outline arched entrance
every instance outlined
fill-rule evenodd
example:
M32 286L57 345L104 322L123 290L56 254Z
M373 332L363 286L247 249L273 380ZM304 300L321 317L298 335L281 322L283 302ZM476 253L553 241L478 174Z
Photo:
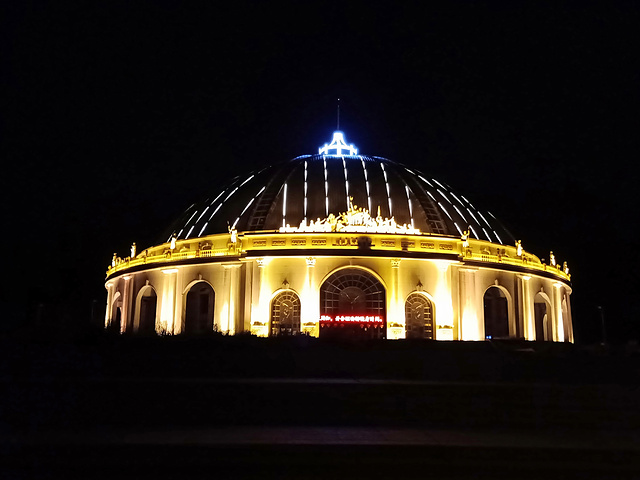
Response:
M549 301L541 293L537 293L534 299L534 310L535 332L535 337L537 341L548 341L552 338L550 329L551 325L550 318L551 310Z
M406 339L433 339L433 307L432 302L428 299L426 295L415 292L409 295L405 303L405 313L406 335Z
M122 331L122 297L120 292L116 292L112 301L109 328L111 331L121 333Z
M188 334L199 334L213 331L215 296L214 289L207 283L202 281L194 284L189 290L186 296L186 308L184 332Z
M491 286L486 290L483 298L484 308L485 339L509 338L508 299L503 291L498 286Z
M277 294L273 299L271 305L271 321L270 336L288 336L300 334L300 300L297 294L291 290L286 290Z
M363 269L351 267L338 270L329 276L323 283L320 289L320 337L374 339L386 338L386 295L384 286L373 274Z
M157 296L154 288L148 285L142 288L138 296L137 309L138 307L138 332L150 334L155 332L157 308Z

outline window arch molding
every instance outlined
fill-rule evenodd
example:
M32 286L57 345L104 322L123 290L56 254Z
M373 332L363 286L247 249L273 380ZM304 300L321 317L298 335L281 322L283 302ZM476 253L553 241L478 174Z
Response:
M134 332L137 332L146 327L140 323L145 320L141 317L142 311L143 297L152 296L147 293L153 292L153 295L156 299L156 309L154 315L153 329L155 332L155 326L157 322L158 318L158 313L159 309L157 309L158 293L155 287L148 283L140 288L136 297L135 305L134 324Z
M197 279L190 282L183 290L183 294L181 326L181 333L208 333L216 328L216 319L215 315L216 307L216 291L212 284L208 281L203 279ZM204 287L199 299L195 297L195 290L199 286Z
M404 300L405 328L405 338L417 338L436 339L436 324L435 320L436 316L436 304L432 296L426 292L419 290L414 290L407 295ZM412 335L412 328L418 328L418 324L422 324L421 320L410 318L417 313L410 310L413 306L418 307L421 300L423 300L422 309L427 305L429 317L424 323L422 328L427 330L416 336ZM420 314L425 315L424 309Z
M533 301L534 315L534 321L535 339L539 341L550 341L553 337L553 313L552 302L548 295L542 291L540 291L535 293ZM544 313L535 306L537 305L544 305Z
M358 265L344 265L334 269L330 271L322 278L318 284L321 288L328 278L342 270L349 269L358 269L371 274L381 283L387 293L388 287L383 277L379 275L376 271L370 268L364 266Z
M120 334L122 331L122 317L123 297L122 293L118 289L113 295L112 301L110 306L110 310L109 327L114 328L116 321L119 321L118 330Z
M487 297L487 293L493 288L497 289L506 300L506 317L507 331L505 332L505 336L512 337L516 337L516 332L514 312L514 304L513 297L509 291L505 286L499 284L496 279L496 283L489 285L483 290L482 299L483 310L482 308L483 317L484 337L487 338L487 323L488 321L485 303ZM490 318L489 321L493 323L496 319ZM491 338L497 335L492 332Z
M301 301L300 296L295 290L288 288L281 288L272 293L269 303L269 336L291 336L301 334Z

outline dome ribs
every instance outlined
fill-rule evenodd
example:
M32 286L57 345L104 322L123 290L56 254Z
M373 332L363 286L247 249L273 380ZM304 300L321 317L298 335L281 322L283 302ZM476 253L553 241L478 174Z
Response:
M287 208L295 204L294 209L289 209L289 213L294 212L293 214L287 215L289 224L297 224L302 220L295 216L302 212L301 197L296 199L294 195L303 193L303 173L297 174L303 167L304 160L297 160L280 165L258 201L256 207L253 212L249 224L249 231L264 230L274 230L282 226L283 215L287 210L282 208L285 201L283 192L286 183L291 190L286 201Z
M384 172L380 165L379 159L372 160L372 159L364 156L366 165L370 194L366 204L371 203L370 214L375 217L377 214L379 209L382 217L391 217L391 213L389 209L389 203L387 191L387 182L384 177ZM371 167L367 164L367 160L371 161Z
M324 163L322 157L313 157L308 159L307 198L307 222L314 220L326 218L325 183Z
M346 163L348 171L349 195L352 199L352 203L360 208L361 207L368 209L368 199L366 183L366 179L361 158L347 157Z
M425 189L417 180L417 178L414 174L406 176L399 172L398 172L407 184L421 206L425 216L425 221L430 228L431 233L440 234L447 234L449 229L447 228L446 223L440 213L440 209L435 203L427 194Z
M402 169L393 163L389 162L385 164L388 175L387 184L389 188L389 197L392 203L392 215L397 223L410 225L413 216L409 208L407 193L407 181L401 174Z
M240 231L273 231L287 225L298 227L301 223L322 220L332 214L337 216L348 210L350 204L367 209L373 217L394 218L398 225L409 225L424 232L439 235L458 236L468 229L474 238L505 244L515 242L511 233L492 215L477 209L462 195L456 193L446 184L396 162L384 158L361 155L316 155L299 156L289 161L266 167L233 179L210 199L191 206L173 224L160 241L166 242L175 231L179 239L189 239L224 232L231 226Z
M342 158L338 157L327 157L327 170L328 190L327 194L329 205L329 214L337 215L341 212L345 212L348 208L347 199L347 195L345 179L345 170L343 164Z
M267 184L265 189L256 202L254 207L250 215L248 223L248 230L251 231L263 230L268 216L275 207L275 200L283 185L288 172L282 165L274 174L271 179Z

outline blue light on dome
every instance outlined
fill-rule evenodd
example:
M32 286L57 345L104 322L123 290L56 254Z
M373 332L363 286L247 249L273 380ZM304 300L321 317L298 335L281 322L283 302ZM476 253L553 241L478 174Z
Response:
M330 144L326 144L322 147L319 148L319 154L332 156L353 155L357 155L358 151L356 147L353 144L349 145L345 142L343 132L339 131L334 131L332 140Z

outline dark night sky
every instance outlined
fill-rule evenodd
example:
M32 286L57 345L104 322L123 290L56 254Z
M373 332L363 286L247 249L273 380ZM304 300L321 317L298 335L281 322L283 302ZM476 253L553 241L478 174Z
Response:
M13 2L2 11L2 115L4 251L19 291L2 290L11 308L2 320L32 321L38 302L77 318L88 318L93 298L102 306L106 298L103 281L113 251L125 257L133 240L141 247L150 245L184 208L235 174L311 152L330 139L336 120L336 99L341 97L341 128L362 153L387 157L443 179L478 205L493 212L530 251L546 259L551 249L560 261L568 260L573 276L573 308L576 337L583 342L599 341L598 304L604 307L611 337L621 341L640 337L640 310L635 299L639 244L636 237L638 161L640 6L629 3L446 2L425 8L422 2L214 2L185 6L178 2Z

